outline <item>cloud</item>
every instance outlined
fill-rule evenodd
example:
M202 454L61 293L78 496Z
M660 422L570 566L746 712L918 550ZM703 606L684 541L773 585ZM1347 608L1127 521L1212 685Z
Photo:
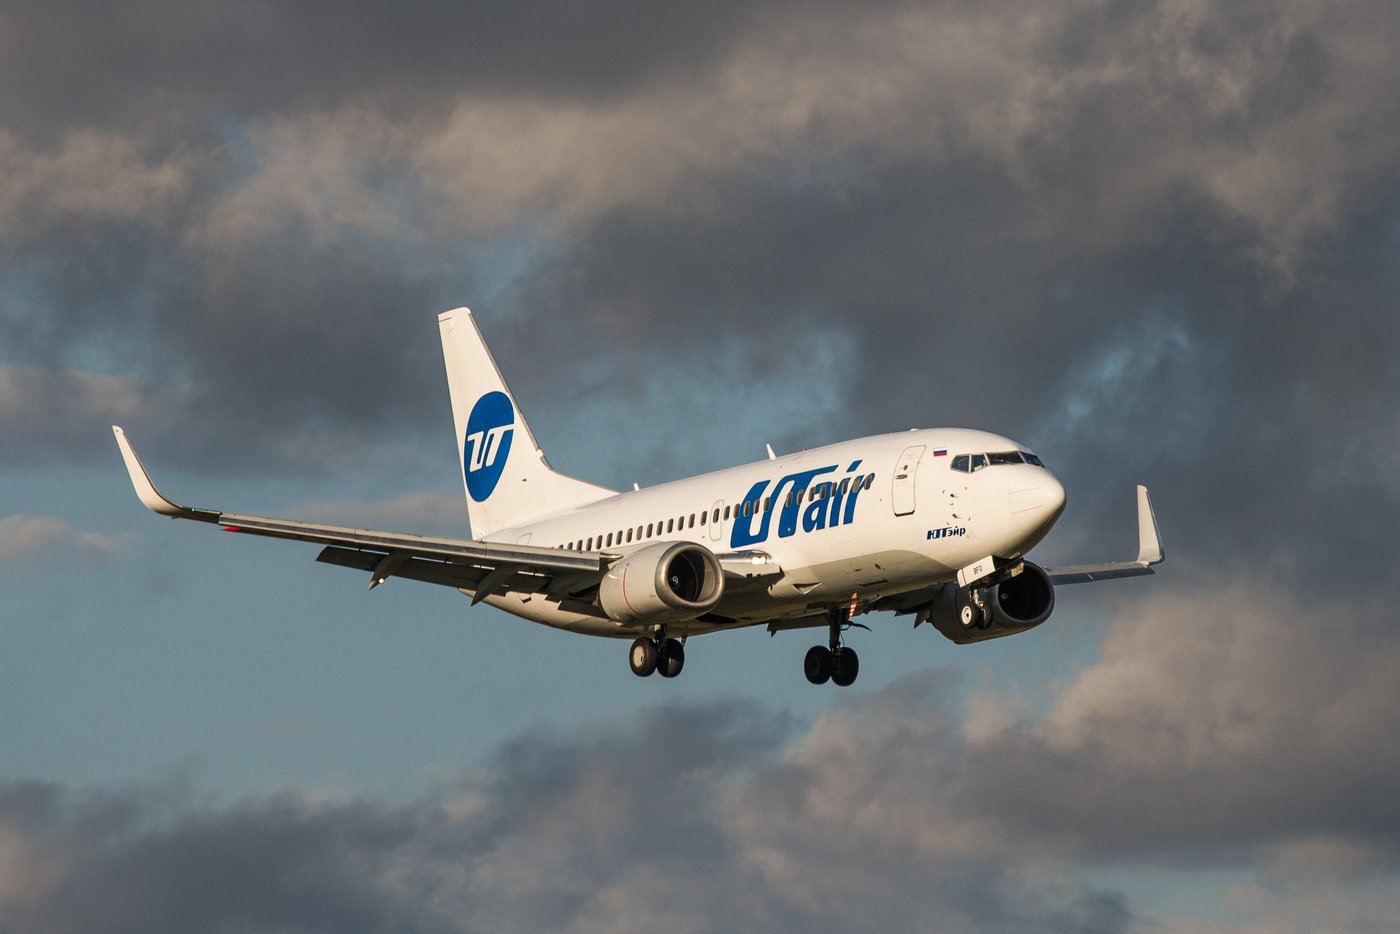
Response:
M595 735L583 741L528 735L504 748L493 767L401 805L351 799L311 800L286 792L219 806L192 804L187 794L83 793L52 786L13 783L0 792L0 852L22 883L0 888L0 919L6 926L69 931L136 929L155 931L226 928L361 931L396 930L654 930L658 924L709 931L758 926L773 930L839 930L863 917L900 925L943 922L950 931L1031 926L1054 931L1124 930L1131 916L1119 896L1048 884L1003 868L948 873L950 867L899 865L888 857L866 867L839 852L792 850L798 875L779 878L771 867L772 841L758 851L753 833L726 809L730 794L773 765L773 744L790 730L784 721L746 705L723 704L691 711L673 709L635 722L636 732ZM852 840L866 853L879 848Z
M1238 617L1228 639L1202 637L1219 622L1180 616L1183 601L1173 596L1113 623L1102 657L1067 685L1046 714L1015 717L1003 730L972 738L956 701L957 676L949 670L922 671L873 694L850 693L805 725L747 700L663 706L625 722L566 736L535 730L507 741L484 766L400 803L286 790L221 804L177 788L93 792L23 782L0 787L0 925L28 929L44 918L53 930L233 928L319 930L653 930L658 924L687 929L845 930L858 925L974 930L1127 931L1153 924L1168 930L1247 931L1282 918L1269 894L1318 899L1301 917L1324 917L1322 905L1347 906L1328 921L1339 931L1364 931L1394 905L1383 880L1394 865L1395 724L1377 715L1400 665L1393 636L1369 651L1281 624L1251 590L1231 586L1209 595ZM1112 878L1141 887L1177 870L1233 869L1240 880L1219 905L1196 903L1192 915L1144 911L1133 892L1095 883L1102 867L1123 865ZM1230 924L1198 920L1233 912Z
M312 930L510 927L832 927L1127 929L1144 921L1130 894L1091 881L1105 863L1255 869L1261 877L1234 894L1261 925L1295 923L1260 906L1298 874L1318 905L1358 905L1337 923L1362 929L1393 905L1365 877L1395 866L1394 636L1397 425L1395 218L1400 215L1396 9L1382 2L1031 4L709 5L702 12L621 1L604 5L363 6L352 17L316 4L127 4L117 12L18 2L0 13L0 102L0 415L6 464L76 463L110 449L109 423L123 419L156 462L323 474L350 451L382 464L452 463L432 313L470 301L535 422L569 426L600 470L640 462L660 477L772 440L781 448L932 423L987 425L1033 444L1067 483L1072 505L1052 542L1071 563L1131 553L1131 482L1150 484L1173 562L1131 597L1109 585L1082 598L1111 621L1097 662L1076 675L1042 715L1001 694L977 696L964 717L945 674L924 674L878 694L849 696L807 728L751 706L661 712L583 739L524 736L485 771L403 804L271 796L220 806L37 786L10 786L0 844L0 927L63 918L70 930L127 925L147 930L285 926ZM57 518L0 519L0 553L13 562L103 544ZM450 505L446 492L297 507L413 529Z
M27 463L59 457L86 459L94 452L115 454L110 425L145 419L177 417L190 405L191 394L177 383L152 384L138 377L62 367L14 366L0 364L0 428L7 440L0 461Z
M0 517L0 570L11 569L24 564L38 564L54 558L71 561L74 556L88 563L103 563L122 545L129 539L129 535L108 535L103 533L77 531L65 518L17 514Z
M96 224L133 223L154 224L166 218L186 198L192 159L188 156L156 157L141 151L140 141L113 133L74 129L48 149L24 144L16 135L0 127L0 232L0 242L11 248L66 230L85 230Z
M1192 589L1182 584L1122 611L1106 633L1096 663L1077 674L1042 720L1027 721L975 742L963 792L1006 828L1098 854L1178 853L1183 859L1209 862L1215 855L1253 847L1304 850L1330 843L1334 854L1366 852L1368 865L1393 865L1400 853L1389 802L1395 799L1400 750L1394 738L1399 725L1387 699L1400 669L1400 641L1363 623L1339 630L1329 624L1328 604L1286 595L1258 582L1241 581ZM1381 617L1384 599L1364 602ZM995 695L978 703L997 704Z
M396 7L329 17L313 6L203 7L196 16L146 6L60 34L61 8L22 5L6 13L14 86L36 88L10 105L4 157L21 169L0 185L0 201L27 206L14 231L82 231L82 237L17 240L0 306L0 330L16 363L81 369L95 352L145 379L197 387L169 440L179 459L226 464L254 443L261 461L309 471L351 439L386 450L421 444L445 423L430 314L469 300L513 334L531 335L540 385L558 395L611 371L636 375L598 393L601 406L636 400L635 382L662 382L666 373L633 366L636 352L667 342L780 358L796 334L850 334L841 366L842 434L924 423L935 417L1033 435L1078 404L1084 432L1065 439L1081 472L1149 426L1175 461L1242 436L1259 462L1280 463L1278 424L1325 430L1337 405L1367 405L1390 366L1375 349L1394 328L1385 225L1395 202L1394 66L1382 40L1396 25L1389 6L1295 3L1023 6L984 12L964 5L798 6L777 2L694 18L624 3L591 9L588 30L554 4L420 16ZM1080 375L1154 330L1180 334L1183 343L1124 395L1121 377L1086 396ZM58 34L77 49L58 84L25 78ZM1336 307L1377 336L1359 354L1354 329L1327 327L1318 307ZM110 113L133 115L112 128L86 103L100 74ZM96 65L147 62L124 83Z
M393 531L397 530L408 531L435 530L463 537L467 536L467 517L464 493L422 491L403 494L376 501L338 500L315 500L289 507L287 513L311 521Z

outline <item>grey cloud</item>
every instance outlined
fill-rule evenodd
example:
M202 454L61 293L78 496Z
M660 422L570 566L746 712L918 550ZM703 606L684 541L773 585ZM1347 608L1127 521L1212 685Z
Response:
M588 372L633 372L660 335L725 351L742 342L758 365L785 352L787 335L813 328L851 340L840 382L853 432L939 420L983 423L1028 436L1086 395L1081 374L1147 329L1178 329L1192 350L1155 361L1154 379L1124 398L1121 380L1088 397L1080 470L1119 437L1167 422L1158 445L1178 458L1260 426L1226 419L1212 392L1303 434L1374 381L1384 362L1315 312L1345 284L1355 320L1389 334L1394 286L1384 273L1383 233L1396 147L1378 128L1395 109L1393 63L1362 40L1387 29L1387 7L1357 8L1337 17L1305 2L1274 7L1081 6L1064 15L988 18L967 7L797 14L778 4L748 18L708 14L706 40L679 42L684 23L642 19L709 69L694 86L644 68L605 95L554 96L541 81L507 93L422 66L436 60L383 22L390 12L319 18L302 6L167 16L143 6L100 32L109 45L167 41L172 51L150 69L163 79L199 71L179 56L211 59L209 82L249 96L242 105L201 98L200 112L223 118L227 145L189 149L123 141L116 188L160 202L160 210L131 216L101 199L52 197L33 213L53 235L5 258L8 273L33 286L2 315L12 352L48 364L96 346L128 367L202 388L182 414L181 455L226 460L230 451L207 425L259 429L275 462L313 464L337 432L394 433L398 445L443 425L429 314L501 284L514 330L540 341L553 391L586 383ZM306 111L255 91L265 74L294 87L272 66L241 79L219 71L241 44L195 55L218 35L257 34L272 56L340 41L377 45L334 94L310 90ZM392 83L405 68L443 86L449 105L383 103L365 83ZM536 9L499 17L471 8L501 28L500 56L528 44L530 16L545 30L581 32ZM531 243L519 272L483 247L503 230ZM63 164L63 136L20 145L29 162ZM30 46L43 49L47 14L34 6L9 14L32 25ZM68 128L85 124L77 106L51 108ZM1180 436L1204 428L1204 444L1181 444ZM174 171L178 185L148 188ZM1272 461L1270 443L1250 447Z
M1400 762L1392 687L1400 671L1400 647L1391 634L1340 637L1319 622L1329 615L1327 602L1304 602L1255 584L1240 582L1197 594L1182 586L1121 612L1103 641L1099 661L1079 674L1043 721L1008 730L974 745L962 785L963 800L1021 834L1059 839L1064 845L1104 854L1178 853L1207 864L1250 849L1327 844L1359 848L1371 870L1394 865L1400 856L1396 769ZM1361 598L1357 612L1382 612L1379 601Z
M0 123L40 134L71 125L103 127L189 125L217 133L219 121L271 110L320 108L368 94L400 107L440 106L462 89L591 97L686 73L721 55L749 21L748 5L727 3L699 8L661 6L629 0L583 7L562 2L361 4L350 10L336 3L206 3L195 6L151 0L113 9L78 3L9 3L0 22L4 84L25 93L7 95L0 109Z
M75 558L92 563L105 562L126 540L128 536L78 531L66 519L50 516L17 514L0 517L0 573L24 565L36 565L48 559L56 558L66 563L72 563Z
M969 866L904 864L899 852L881 852L878 843L849 841L877 861L863 865L840 845L827 849L756 838L727 808L731 793L770 769L791 725L747 704L729 704L689 709L671 708L633 722L631 730L577 740L525 736L506 747L491 768L401 805L276 794L231 805L211 805L177 792L168 804L153 793L81 793L53 786L10 784L0 794L0 849L9 871L0 886L0 919L6 926L70 932L94 930L576 930L645 931L660 924L694 930L843 930L862 922L959 930L1127 931L1134 918L1121 896L1069 883L1046 888L1013 860L993 859Z
M1391 639L1382 653L1314 639L1275 638L1273 603L1237 624L1231 645L1201 638L1210 623L1181 627L1177 597L1114 624L1102 661L1080 673L1047 713L978 733L956 709L953 674L921 672L874 694L850 694L805 727L747 701L664 707L622 724L568 738L539 732L517 736L484 767L402 803L280 793L217 805L179 788L97 793L13 782L0 792L0 924L34 930L597 930L697 929L844 930L867 924L892 929L1100 931L1189 928L1189 918L1143 916L1128 895L1091 884L1097 869L1121 861L1145 874L1185 867L1256 871L1256 891L1312 892L1332 905L1351 899L1336 929L1363 931L1388 902L1378 881L1395 861L1394 724L1372 717L1399 660ZM1228 589L1215 597L1242 609L1254 594Z

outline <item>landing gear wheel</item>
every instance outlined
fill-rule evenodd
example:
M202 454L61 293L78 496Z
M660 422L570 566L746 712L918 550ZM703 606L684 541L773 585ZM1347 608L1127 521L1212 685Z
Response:
M969 602L964 604L961 609L959 616L962 626L966 629L982 628L983 616L983 612L975 605Z
M658 673L667 678L673 678L680 674L685 662L684 649L680 642L674 639L665 639L662 643L657 656L656 669Z
M633 673L640 677L647 677L657 670L658 660L658 652L655 643L648 639L639 638L632 643L629 653L629 663Z
M839 647L833 655L831 677L834 684L843 687L847 687L854 683L858 674L859 666L859 660L855 651L848 647Z
M815 685L825 684L833 675L833 656L830 650L825 646L817 645L809 649L804 659L804 673L808 681Z

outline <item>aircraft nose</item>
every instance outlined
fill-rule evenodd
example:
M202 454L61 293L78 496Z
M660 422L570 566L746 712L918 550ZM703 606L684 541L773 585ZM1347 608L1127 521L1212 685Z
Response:
M1043 469L1037 469L1037 474L1033 479L1013 487L1009 494L1011 514L1017 526L1026 534L1038 538L1046 533L1062 513L1066 500L1065 490L1055 477Z

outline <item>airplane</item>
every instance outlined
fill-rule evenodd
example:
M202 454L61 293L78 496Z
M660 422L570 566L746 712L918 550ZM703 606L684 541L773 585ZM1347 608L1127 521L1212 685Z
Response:
M1029 447L987 431L953 428L916 429L867 437L779 456L768 446L766 460L624 493L554 471L499 369L467 307L438 316L472 540L324 525L177 505L158 491L121 427L112 427L138 499L156 514L214 524L228 531L321 544L317 561L368 573L370 591L394 577L438 584L527 620L582 634L631 640L628 663L636 676L681 674L688 637L762 625L770 632L825 627L827 640L808 649L802 667L809 683L849 686L858 678L859 658L845 638L860 615L877 610L912 616L961 646L1022 633L1046 622L1055 606L1055 586L1149 574L1166 557L1146 487L1137 486L1139 553L1133 561L1045 569L1024 558L1063 514L1065 488Z

